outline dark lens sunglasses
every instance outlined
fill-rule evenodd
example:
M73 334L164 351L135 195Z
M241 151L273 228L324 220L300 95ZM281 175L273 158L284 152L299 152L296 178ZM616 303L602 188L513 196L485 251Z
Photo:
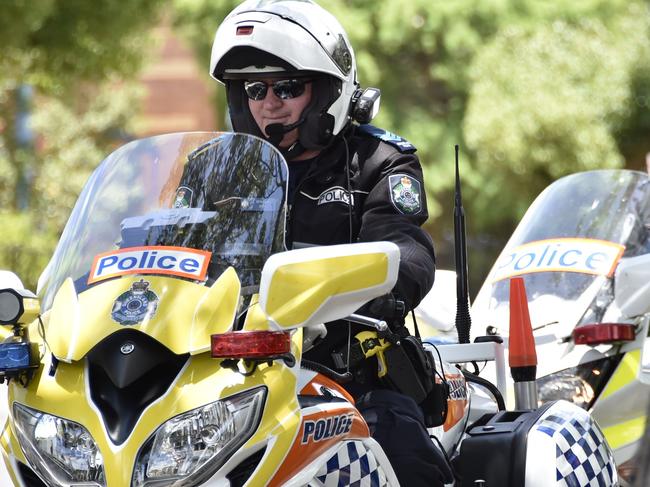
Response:
M247 95L251 100L259 101L264 100L267 94L270 85L274 94L279 98L284 100L291 99L301 96L305 91L305 85L312 81L303 79L288 79L286 80L279 80L269 84L263 81L245 81L244 88Z

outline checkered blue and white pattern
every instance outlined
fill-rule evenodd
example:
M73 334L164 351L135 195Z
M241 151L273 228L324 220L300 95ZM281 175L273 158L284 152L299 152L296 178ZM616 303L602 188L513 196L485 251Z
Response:
M350 441L342 444L336 453L323 465L309 484L313 487L387 487L387 480L383 469L379 466L373 453L360 441Z
M612 454L600 429L587 412L575 406L558 402L549 409L548 413L536 427L536 429L552 437L556 443L556 474L557 486L566 487L605 487L618 485L617 475Z

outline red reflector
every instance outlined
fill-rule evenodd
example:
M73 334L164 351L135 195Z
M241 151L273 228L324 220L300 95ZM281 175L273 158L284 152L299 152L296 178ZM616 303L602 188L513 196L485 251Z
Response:
M241 359L248 358L253 359L257 358L261 359L277 357L286 354L290 352L290 333L279 331L236 331L228 333L211 335L211 354L213 358L226 358Z
M575 344L580 344L593 345L611 343L625 341L633 341L635 338L635 325L629 324L605 323L599 323L597 324L589 324L576 327L573 332L573 337Z
M249 35L253 33L254 26L238 26L236 30L236 35Z

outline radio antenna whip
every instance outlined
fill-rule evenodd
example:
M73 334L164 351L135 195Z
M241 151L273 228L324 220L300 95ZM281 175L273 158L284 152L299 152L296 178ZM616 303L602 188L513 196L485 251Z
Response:
M457 287L457 305L455 325L457 330L459 343L470 343L470 338L471 318L469 313L467 248L466 243L465 220L464 210L462 204L461 189L459 171L459 146L455 144L455 194L454 217L454 234L455 260Z

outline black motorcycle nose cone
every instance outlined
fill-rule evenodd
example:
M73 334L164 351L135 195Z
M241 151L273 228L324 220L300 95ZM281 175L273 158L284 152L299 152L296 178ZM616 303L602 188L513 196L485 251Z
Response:
M145 408L166 392L188 359L189 354L177 355L149 336L136 330L126 329L112 334L94 347L88 354L90 395L93 401L101 413L111 439L116 444L122 444L129 435Z

